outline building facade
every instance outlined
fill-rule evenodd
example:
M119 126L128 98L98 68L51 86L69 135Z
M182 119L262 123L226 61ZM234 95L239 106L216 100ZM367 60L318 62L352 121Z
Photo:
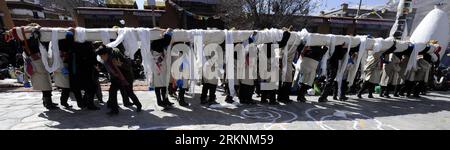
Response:
M395 20L396 18L396 13L395 11L391 11L387 9L383 9L379 11L377 11L373 9L360 9L359 14L360 15L365 14L369 14L364 16L361 18L378 19ZM344 4L341 4L341 8L339 9L328 12L321 12L321 16L336 17L348 17L353 18L357 17L358 13L358 8L352 8L348 6L350 5L346 3L342 3Z
M166 28L199 29L216 28L223 29L224 24L220 19L216 17L216 7L219 0L156 0L156 6L152 7L145 3L145 10L139 10L134 0L105 0L105 7L79 7L75 9L75 19L78 26L90 28L103 28L116 26L135 27L153 27L153 16L155 19L155 23L157 27ZM125 24L121 25L120 20L124 20Z
M172 28L193 29L206 29L210 28L217 29L224 29L225 24L217 14L217 6L220 0L166 0L166 13L162 17L161 27L168 28L168 27Z
M123 27L123 26L130 27L153 27L153 17L155 17L155 24L159 27L161 17L165 12L165 3L161 1L157 1L155 9L150 9L151 7L145 2L145 10L138 10L134 0L106 0L105 3L106 7L79 7L75 9L75 19L77 23L77 26L89 28L108 28L116 26ZM120 20L124 20L126 24L122 25L120 22Z
M32 23L37 23L45 27L72 27L75 25L70 15L66 13L64 9L55 4L51 5L42 5L41 2L43 1L35 0L6 0L7 7L10 13L15 26L23 26Z
M349 4L343 3L340 9L335 10L328 12L321 12L319 16L310 16L306 19L299 19L299 21L304 20L304 24L299 26L304 27L310 32L320 33L325 34L348 35L370 35L374 37L381 37L385 38L389 36L390 31L395 22L396 12L387 10L387 9L379 11L366 9L361 9L358 15L367 14L362 17L357 17L358 8L349 8Z

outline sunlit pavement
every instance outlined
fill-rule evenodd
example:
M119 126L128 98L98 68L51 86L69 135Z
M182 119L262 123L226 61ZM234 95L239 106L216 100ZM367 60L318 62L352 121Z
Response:
M450 92L443 93L432 92L420 99L409 99L403 98L383 99L379 98L371 99L357 99L354 95L347 102L332 101L325 103L317 103L318 97L306 97L309 101L305 103L295 102L278 106L260 105L243 106L235 104L226 104L221 89L217 93L219 105L214 105L209 107L200 105L199 94L201 88L197 86L195 98L188 96L187 101L191 103L191 107L180 107L174 98L170 100L176 104L173 109L163 111L155 106L156 102L154 92L140 91L136 92L144 107L143 111L139 113L135 112L135 107L127 108L122 106L118 116L111 116L107 115L108 110L104 104L98 104L102 109L98 111L80 110L74 100L69 103L75 107L71 110L63 109L48 111L42 106L41 93L37 92L0 92L0 130L18 130L22 129L29 130L41 129L50 130L64 129L101 130L196 130L204 129L209 130L331 130L381 130L450 129ZM53 92L53 102L59 102L59 92ZM104 99L106 102L108 93L104 92ZM120 105L122 103L120 93L118 97ZM295 95L291 97L292 101L296 99ZM257 102L260 98L254 97Z

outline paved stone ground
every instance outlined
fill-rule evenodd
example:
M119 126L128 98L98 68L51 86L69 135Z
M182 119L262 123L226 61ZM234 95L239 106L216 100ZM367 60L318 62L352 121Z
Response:
M200 129L213 130L246 129L263 130L398 130L432 129L430 130L450 129L450 92L432 92L421 99L407 99L403 98L385 99L380 98L359 100L352 96L350 100L346 102L333 101L323 104L317 102L318 97L307 97L310 101L306 103L293 103L288 105L274 106L263 105L247 106L238 106L224 103L223 92L217 91L218 101L222 104L209 107L201 106L199 102L199 94L186 100L193 105L187 108L181 107L176 104L174 108L165 112L155 107L156 100L153 92L138 91L137 94L143 104L144 112L136 113L134 107L130 108L121 107L120 116L108 116L106 106L99 104L102 109L98 111L79 110L76 106L70 110L63 109L51 111L43 109L40 92L0 92L0 129L7 130L17 130L21 129L30 130L42 129L49 130L65 129L86 130L161 130L165 129L172 130L195 130ZM53 92L54 103L59 101L59 92ZM75 101L70 101L71 105L76 105ZM107 99L106 91L103 98ZM172 102L176 101L171 97ZM296 99L293 95L291 99ZM121 100L119 95L119 104Z

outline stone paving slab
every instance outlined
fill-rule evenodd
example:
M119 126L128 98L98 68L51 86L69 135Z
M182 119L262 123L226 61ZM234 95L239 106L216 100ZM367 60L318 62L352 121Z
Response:
M189 96L186 100L193 105L187 108L177 105L171 110L163 111L155 106L156 101L154 92L144 91L135 92L144 106L143 112L136 113L134 107L128 108L122 106L118 116L107 116L108 110L104 104L98 104L102 110L96 111L81 110L75 106L69 110L64 109L49 111L42 107L41 92L0 92L0 130L6 130L101 130L231 130L415 130L419 129L440 130L450 130L450 92L433 92L420 99L410 99L402 98L384 99L380 98L370 99L358 99L352 95L348 102L331 101L327 103L317 103L317 96L309 96L307 103L294 102L290 104L277 106L262 105L244 106L238 106L225 103L223 93L217 92L219 105L208 107L199 104L199 97L200 87L198 87L193 98ZM58 102L60 94L53 91L54 102ZM107 92L104 92L104 99L108 99ZM75 101L70 101L71 105L76 105ZM122 96L118 96L120 105ZM174 98L170 98L172 102L176 102ZM254 97L258 102L260 98ZM290 98L296 99L295 95Z

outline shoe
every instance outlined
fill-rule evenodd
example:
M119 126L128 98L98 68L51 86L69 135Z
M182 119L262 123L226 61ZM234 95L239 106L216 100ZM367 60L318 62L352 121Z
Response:
M303 96L298 96L297 98L297 102L300 102L304 103L308 100Z
M167 98L164 102L163 100L163 105L169 106L169 107L174 105L174 103L170 102Z
M141 112L142 110L142 106L137 106L136 111L137 112Z
M86 104L77 102L77 106L82 109L86 108L88 106ZM110 106L108 103L107 105L108 109Z
M208 105L213 105L220 104L218 103L214 100L215 101L210 101L209 100Z
M97 110L100 110L100 108L94 105L91 105L86 107L88 110L95 110L93 111Z
M69 109L73 107L70 105L66 102L67 103L61 103L62 107L63 106L67 109Z
M339 101L347 101L348 99L348 97L343 97L339 98Z
M333 100L337 100L339 99L335 96L333 96Z
M360 94L359 94L356 96L360 99L362 99L362 95Z
M184 97L180 98L177 98L179 105L184 107L188 107L190 104L186 102L185 103Z
M269 102L266 100L261 100L261 102L259 103L263 104L267 104Z
M240 101L241 104L249 105L253 105L258 104L253 100L246 100L244 101Z
M371 93L370 95L369 93L368 98L374 98L374 97Z
M270 101L269 104L270 105L281 105L277 102L275 101Z
M114 116L119 114L119 111L117 110L112 110L106 114L109 114L107 115Z
M125 107L132 107L134 104L130 102L127 102L123 104Z
M257 103L257 102L253 100L250 100L248 101L249 105L256 105Z
M56 104L56 107L53 102L52 104L52 101L50 97L44 97L43 99L43 103L44 107L48 109L49 110L54 110L59 108L59 106L58 108Z
M204 105L208 104L208 101L204 100L206 99L202 99L200 103L202 105ZM227 103L229 103L228 101ZM233 102L234 102L234 101L233 100Z
M320 97L318 101L319 103L323 103L328 102L327 98L321 97Z
M225 102L231 104L235 102L236 101L232 100L232 98L226 98Z
M400 95L396 94L392 95L395 97L400 97Z
M179 101L179 105L185 107L191 106L190 105L190 104L184 101Z
M280 102L287 104L292 103L292 100L277 100Z

